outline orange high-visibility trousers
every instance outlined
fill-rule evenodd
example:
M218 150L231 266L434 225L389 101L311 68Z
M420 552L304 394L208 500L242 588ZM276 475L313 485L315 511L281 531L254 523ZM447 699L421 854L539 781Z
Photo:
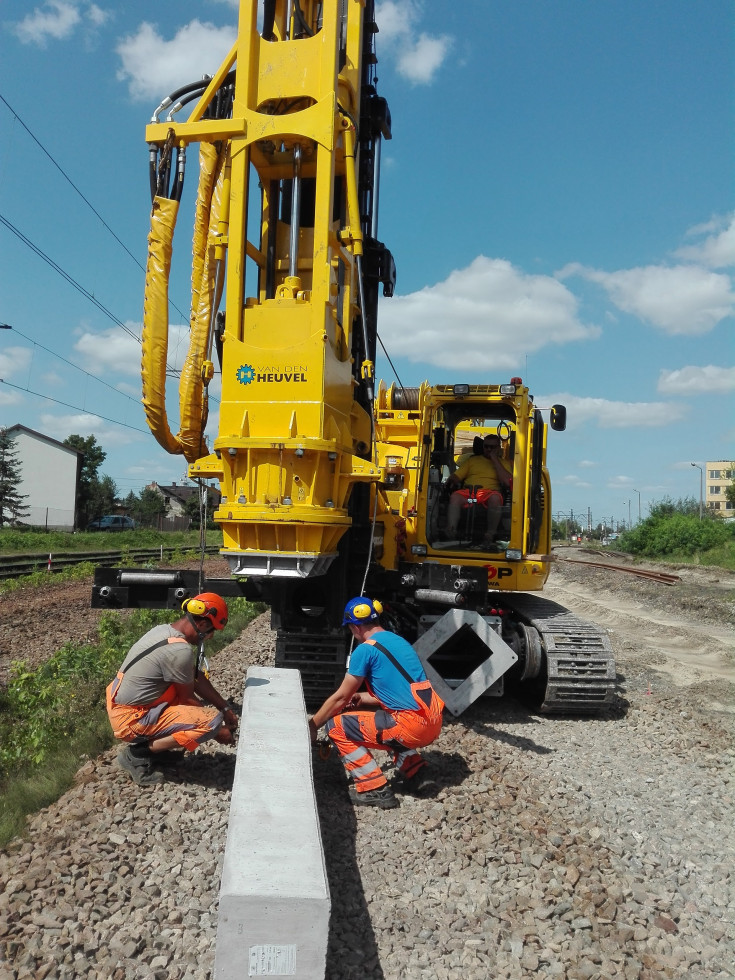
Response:
M215 736L223 722L223 713L214 708L205 707L197 700L182 701L177 698L175 685L170 685L160 698L151 704L134 706L117 704L113 698L123 677L119 671L116 678L106 689L107 712L115 737L126 742L145 739L151 741L171 735L178 744L189 751L194 751L199 745Z
M348 776L352 778L357 792L365 792L380 788L388 782L369 749L381 749L390 753L398 772L406 778L412 778L426 762L416 750L433 742L441 730L443 703L434 695L437 704L432 712L413 710L391 711L383 709L340 714L329 720L326 726L327 735L339 751Z

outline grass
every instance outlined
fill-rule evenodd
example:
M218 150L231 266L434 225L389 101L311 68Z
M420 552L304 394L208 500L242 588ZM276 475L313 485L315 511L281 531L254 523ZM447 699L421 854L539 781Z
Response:
M8 687L0 694L0 848L25 830L27 816L52 803L73 784L74 776L84 758L93 758L112 745L113 740L104 705L104 691L130 646L152 626L172 619L172 610L137 610L124 618L116 612L106 613L101 618L97 641L92 644L68 644L36 670L29 670L23 662L14 662ZM233 640L264 607L236 598L228 603L230 616L226 629L215 634L208 643L207 654L210 659L224 646Z
M199 530L163 532L147 529L118 532L82 532L44 531L28 529L2 528L0 532L0 554L24 555L22 554L75 552L95 550L119 550L125 546L138 548L173 547L182 550L198 550L200 542ZM222 546L222 532L217 529L206 531L206 544L213 546Z

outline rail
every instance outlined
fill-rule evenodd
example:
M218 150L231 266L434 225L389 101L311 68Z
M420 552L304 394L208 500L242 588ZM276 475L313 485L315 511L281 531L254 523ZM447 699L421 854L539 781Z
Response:
M580 559L576 559L557 557L557 561L579 564L616 571L619 571L654 580L664 584L673 585L681 582L680 576L673 574L644 569L631 568L608 563L596 562Z
M200 550L161 546L157 548L141 548L129 547L114 551L65 552L59 553L40 553L0 556L0 581L17 578L38 571L45 570L52 573L87 562L97 565L114 566L122 563L143 562L155 560L162 561L167 557L187 551ZM219 554L219 546L206 546L205 555Z

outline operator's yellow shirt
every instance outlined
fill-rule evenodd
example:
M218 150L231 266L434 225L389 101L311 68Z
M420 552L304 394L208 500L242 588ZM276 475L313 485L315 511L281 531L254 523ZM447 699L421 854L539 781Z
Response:
M503 490L492 462L483 456L473 455L460 465L453 475L467 486L477 486L487 489ZM507 461L501 458L500 462L504 469L511 475L512 471Z

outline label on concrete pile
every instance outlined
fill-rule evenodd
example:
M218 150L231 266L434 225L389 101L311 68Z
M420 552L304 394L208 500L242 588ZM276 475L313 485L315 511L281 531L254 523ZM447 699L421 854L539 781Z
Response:
M269 944L249 947L249 976L295 976L296 945L273 945Z

